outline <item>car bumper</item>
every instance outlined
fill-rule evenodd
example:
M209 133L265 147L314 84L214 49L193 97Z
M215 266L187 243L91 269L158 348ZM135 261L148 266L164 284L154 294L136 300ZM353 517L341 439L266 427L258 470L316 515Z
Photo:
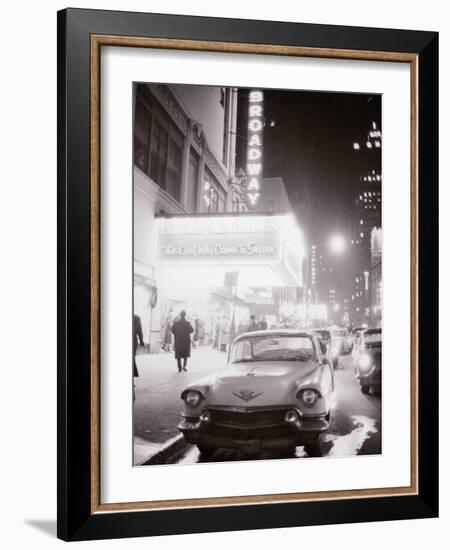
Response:
M178 427L188 443L238 450L249 453L256 453L262 450L273 450L296 446L314 439L329 428L329 419L325 416L318 417L299 417L296 422L286 422L277 426L264 429L264 436L261 436L262 427L240 427L208 424L199 419L191 419L183 418Z

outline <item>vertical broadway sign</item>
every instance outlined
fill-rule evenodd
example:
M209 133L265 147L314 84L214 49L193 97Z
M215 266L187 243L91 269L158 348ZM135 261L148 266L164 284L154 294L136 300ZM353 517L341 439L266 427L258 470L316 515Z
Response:
M262 139L264 123L263 120L263 92L258 90L250 90L249 95L248 130L247 165L247 175L246 194L247 204L250 209L257 209L260 198L262 170Z

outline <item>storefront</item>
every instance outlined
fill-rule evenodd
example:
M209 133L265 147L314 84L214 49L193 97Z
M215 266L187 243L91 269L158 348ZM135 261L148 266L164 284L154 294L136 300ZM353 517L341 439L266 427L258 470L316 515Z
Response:
M260 306L265 301L273 306L273 289L285 287L302 289L304 249L302 234L292 214L263 215L245 213L237 215L176 215L168 217L157 217L153 222L152 240L154 263L153 275L157 287L158 303L152 316L151 335L152 333L151 352L158 352L161 344L161 330L168 316L175 316L184 308L190 318L200 320L205 331L205 342L214 342L214 331L219 319L227 318L236 326L247 319L254 310L263 311Z

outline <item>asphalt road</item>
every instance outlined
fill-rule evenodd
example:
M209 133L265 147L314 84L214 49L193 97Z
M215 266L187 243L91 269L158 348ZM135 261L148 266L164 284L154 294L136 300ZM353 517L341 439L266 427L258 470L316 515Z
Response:
M354 376L350 356L342 356L340 361L341 369L335 371L336 399L336 404L332 413L330 430L321 437L321 446L322 456L344 457L348 456L377 454L381 453L381 395L366 395L362 393ZM220 449L207 459L201 456L196 446L188 445L184 454L176 461L180 463L215 462L280 458L279 453L266 451L256 455L243 454L235 451ZM291 458L308 457L303 447L297 447L295 453L290 457L283 456L283 458Z
M135 378L135 400L133 404L133 417L134 447L133 460L135 464L140 462L164 447L180 434L177 428L183 406L180 396L182 391L188 383L196 381L225 367L228 355L205 346L191 350L191 357L188 363L187 372L178 373L174 354L162 352L158 354L144 355L138 355L136 359L139 373L139 377Z

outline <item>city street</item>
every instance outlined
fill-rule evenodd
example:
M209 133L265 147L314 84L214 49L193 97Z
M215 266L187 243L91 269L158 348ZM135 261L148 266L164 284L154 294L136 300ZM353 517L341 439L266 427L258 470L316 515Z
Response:
M187 373L177 373L173 353L161 353L157 355L137 356L140 376L136 381L135 422L135 464L138 461L140 450L150 449L155 445L161 445L178 436L177 424L179 420L181 408L180 394L186 383L193 381L222 368L226 362L226 354L206 347L193 349ZM340 370L335 371L336 397L336 406L333 411L330 430L321 438L322 455L330 457L375 454L381 453L381 399L379 395L364 395L360 390L351 365L351 356L340 356ZM213 456L203 459L195 446L187 445L184 452L177 454L176 460L168 459L167 462L191 463L206 461L222 461L276 458L280 456L273 452L265 452L255 456L227 450L218 450ZM307 457L303 447L298 447L292 458Z
M176 427L180 419L180 412L183 406L179 395L186 385L222 368L226 365L227 354L208 347L200 347L191 349L191 357L188 363L188 372L178 373L176 363L173 352L161 352L157 354L137 355L136 360L140 376L135 379L134 426L134 464L138 463L149 455L155 452L170 440L181 434Z
M381 396L368 393L371 387L379 385L382 339L382 146L381 95L332 93L298 90L258 89L141 82L134 85L133 179L134 247L133 340L140 377L135 377L133 417L133 464L194 463L207 457L212 461L260 459L272 456L259 449L289 447L292 458L313 455L336 457L381 453ZM213 341L217 347L229 347L234 335L272 329L315 329L325 349L316 351L316 358L354 348L358 370L376 366L362 391L356 379L350 356L341 356L342 367L335 372L335 392L328 369L317 369L317 362L298 373L294 365L267 367L252 387L242 384L240 370L225 373L223 381L208 386L207 397L193 389L185 394L188 409L197 409L177 430L184 406L180 396L186 385L226 367L227 354L209 347ZM269 337L249 359L244 343L239 349L240 363L276 358L309 351L287 340L285 350ZM187 372L178 373L175 357L163 348L175 346L180 362L188 354L191 340L206 345L192 349ZM255 398L259 412L239 423L239 406ZM310 407L320 398L311 420L301 420L302 406ZM214 450L231 439L241 452ZM237 418L214 421L214 414ZM201 457L194 442L204 449ZM273 382L273 394L265 390ZM293 447L299 441L307 442L304 446ZM256 376L249 368L245 376Z

